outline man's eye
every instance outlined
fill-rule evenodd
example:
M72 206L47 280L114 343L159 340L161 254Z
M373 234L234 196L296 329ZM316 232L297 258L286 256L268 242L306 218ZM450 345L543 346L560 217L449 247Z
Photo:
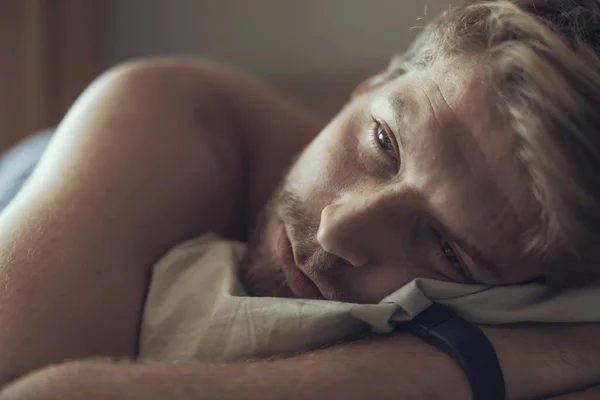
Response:
M439 242L441 250L441 254L446 262L447 262L454 266L460 266L460 260L450 241L445 238L442 234L435 229L431 228L432 233L433 233Z
M454 265L458 265L459 263L459 259L455 251L450 243L446 239L442 238L441 237L440 242L443 254L445 258L450 264Z
M382 124L376 121L376 140L382 150L389 153L392 157L396 158L395 151L394 142L390 134L388 134Z

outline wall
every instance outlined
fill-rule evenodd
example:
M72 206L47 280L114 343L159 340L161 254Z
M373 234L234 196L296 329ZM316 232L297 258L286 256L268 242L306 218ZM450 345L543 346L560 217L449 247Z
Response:
M402 51L416 34L411 28L422 24L423 14L433 15L449 5L450 0L427 0L426 2L411 0L104 0L103 55L106 66L131 58L154 55L180 54L205 56L238 66L266 78L298 96L307 98L314 102L332 93L343 94L363 78L383 67L392 53Z
M96 0L17 0L1 2L0 13L0 153L25 137L38 130L56 125L79 94L98 73L97 56L97 32L98 12Z

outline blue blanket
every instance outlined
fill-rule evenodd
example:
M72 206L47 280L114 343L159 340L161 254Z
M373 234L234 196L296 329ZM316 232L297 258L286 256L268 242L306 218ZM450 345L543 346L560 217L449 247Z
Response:
M45 149L51 138L54 131L51 129L35 135L21 142L4 154L0 156L0 211L3 210L14 197L34 170Z

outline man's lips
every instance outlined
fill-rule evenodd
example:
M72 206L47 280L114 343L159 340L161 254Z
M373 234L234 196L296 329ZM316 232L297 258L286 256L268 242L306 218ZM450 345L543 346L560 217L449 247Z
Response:
M281 261L283 271L286 277L287 282L294 295L299 298L316 299L322 299L324 298L315 284L297 265L295 261L292 245L286 231L285 226L282 226L278 246L279 257Z

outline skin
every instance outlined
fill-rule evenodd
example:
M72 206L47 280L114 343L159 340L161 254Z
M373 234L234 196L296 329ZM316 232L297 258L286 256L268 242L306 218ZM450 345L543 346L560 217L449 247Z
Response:
M155 61L123 66L104 75L90 87L65 118L38 169L14 202L0 216L0 271L4 290L0 291L0 322L6 329L0 329L0 379L3 384L27 375L2 391L0 399L109 398L163 398L176 392L180 398L279 398L284 391L290 398L330 398L336 394L348 398L394 398L403 397L468 398L470 390L462 373L453 360L423 342L404 334L376 340L370 339L286 359L235 364L149 364L67 361L95 357L127 358L135 356L139 321L151 265L174 245L187 238L212 230L230 238L245 238L290 160L314 138L324 123L269 88L242 75L207 64L176 61ZM503 327L484 327L499 356L505 376L509 398L540 397L575 391L597 383L600 374L597 324L576 324ZM357 293L366 299L379 297L388 288L378 287L376 293ZM431 371L435 371L440 384L431 386Z
M355 98L306 148L292 167L266 213L262 226L253 241L245 270L248 283L254 294L321 298L374 304L417 277L472 283L515 283L541 277L541 261L525 255L520 238L534 226L538 209L515 154L514 137L506 120L495 106L497 100L484 83L484 66L476 60L449 60L422 71L412 71L394 79L381 79L378 87L364 86ZM280 244L289 240L296 261L281 274L281 265L285 263L285 247ZM296 267L310 279L309 283L293 272Z

